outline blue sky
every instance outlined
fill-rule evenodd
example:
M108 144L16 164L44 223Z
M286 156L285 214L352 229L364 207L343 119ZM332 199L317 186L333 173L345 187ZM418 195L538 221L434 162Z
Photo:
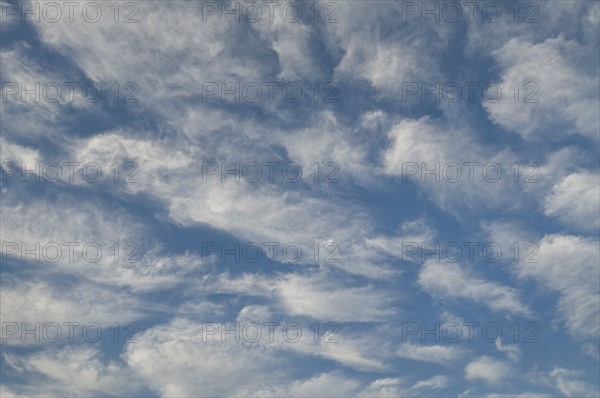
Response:
M417 1L244 1L2 2L0 76L2 82L1 159L1 342L0 388L1 396L491 396L599 396L600 322L599 39L600 2L594 1L449 2Z

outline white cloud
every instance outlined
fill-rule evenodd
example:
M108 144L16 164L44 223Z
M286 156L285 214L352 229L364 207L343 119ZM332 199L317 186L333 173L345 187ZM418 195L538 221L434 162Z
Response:
M469 299L486 306L496 312L507 312L513 314L530 314L530 310L520 301L518 293L515 289L492 282L487 281L460 268L458 264L445 261L437 262L430 260L423 265L418 280L420 286L431 295L447 298Z
M600 122L597 110L599 105L596 88L599 83L597 73L593 70L587 71L577 66L585 63L576 61L586 56L587 48L560 36L540 43L533 43L521 38L510 39L502 48L493 52L503 71L500 83L503 88L507 88L516 82L520 85L520 97L516 102L512 91L505 89L502 98L496 102L484 102L483 106L487 111L491 120L527 139L555 138L574 133L598 140ZM533 94L529 99L537 98L537 102L524 103L528 94ZM535 86L525 87L530 82L539 87L539 92ZM540 59L546 60L540 63Z
M560 2L556 3L540 2L533 6L522 5L518 13L519 22L515 23L516 11L510 4L503 5L503 16L492 23L471 23L468 27L468 39L467 50L468 54L475 56L482 51L489 52L500 48L512 38L526 38L536 43L541 42L550 37L555 37L561 34L569 38L574 38L590 45L597 39L598 29L598 5L592 2ZM483 15L479 13L482 9L475 6L477 18L483 18Z
M269 43L271 48L277 53L280 71L277 77L285 81L297 81L299 80L318 81L322 80L323 71L318 68L313 54L310 50L311 40L314 34L311 24L295 23L291 23L287 21L294 18L290 15L295 12L288 8L287 13L279 12L273 12L273 22L270 21L265 8L264 14L260 21L252 24L252 27L260 33L261 37Z
M320 173L317 181L322 181L327 178L327 181L337 180L337 183L323 183L318 185L327 188L329 184L336 188L351 181L355 181L367 186L374 186L377 182L373 172L374 166L373 162L369 157L369 153L375 150L361 136L352 131L350 127L343 125L331 111L326 110L318 114L311 126L297 130L280 131L272 138L277 140L286 148L288 156L295 162L303 166L302 169L308 179L315 179L314 163L320 163ZM326 166L330 162L334 162L337 170L332 166Z
M20 169L23 162L28 166L28 170L33 169L33 166L41 160L39 151L31 148L12 143L2 138L0 141L1 145L0 154L0 158L2 159L2 163L9 162L16 162Z
M304 337L297 343L283 342L280 327L276 330L273 343L268 343L266 335L256 344L245 343L243 338L236 344L231 335L224 344L218 336L208 336L204 342L202 324L176 319L167 325L156 326L139 335L139 342L128 346L124 357L129 367L162 396L250 396L265 395L284 396L338 395L341 391L353 396L361 383L338 372L321 374L307 379L294 375L296 357L310 355L322 355L346 364L346 359L352 365L353 358L327 354L327 351L341 353L347 350L342 347L319 347L312 343L302 343L311 340L313 336Z
M19 396L7 388L6 387L5 385L0 385L0 394L2 397L9 398L16 398ZM3 29L4 27L3 25L0 29Z
M196 297L205 295L224 294L266 298L270 304L261 306L247 305L239 312L236 321L241 323L248 322L274 322L283 323L282 319L306 320L307 324L303 326L303 339L291 345L277 339L270 347L328 359L352 368L368 371L386 369L385 359L389 354L373 336L392 335L385 327L374 327L366 322L381 322L384 317L376 314L388 313L386 306L388 293L382 292L349 288L334 284L323 275L281 275L274 277L268 277L255 274L246 273L234 279L225 274L209 277L188 289L187 293ZM193 310L203 308L191 303L181 308L177 315L196 321ZM308 324L313 325L316 321L320 324L319 344L313 343L314 331L307 330ZM354 332L344 326L344 322L363 322L367 328ZM304 294L312 298L312 303L297 304L297 308L290 306ZM211 321L215 319L217 312L221 314L220 320L228 306L211 309ZM349 303L355 303L352 309L346 308ZM328 343L322 342L327 335Z
M388 132L390 144L383 154L380 171L385 174L402 177L403 183L411 182L422 188L436 205L460 219L467 212L472 212L482 208L506 211L520 208L528 195L535 193L534 184L515 184L509 168L520 160L507 149L493 152L478 141L466 125L457 126L427 117L416 119L404 119L393 125Z
M56 23L41 22L35 25L43 42L74 60L90 79L101 81L136 82L140 88L140 97L155 105L166 98L173 98L195 92L199 93L203 82L222 81L227 78L257 81L268 66L260 62L258 52L252 57L244 57L232 50L232 46L238 44L235 38L258 44L252 36L245 36L246 31L242 25L221 23L220 18L209 18L203 23L202 4L173 4L169 7L156 3L147 3L135 15L139 23L116 23L110 18L103 18L96 24L86 23L81 17L71 23L64 19ZM113 15L108 4L101 4L103 15ZM190 52L190 45L196 50Z
M227 274L223 274L207 277L190 286L189 292L195 294L222 294L241 295L253 297L263 297L270 300L269 308L273 311L297 317L311 319L311 322L318 321L324 324L330 322L340 324L344 322L358 322L366 324L371 322L386 323L402 310L400 308L401 298L395 298L390 290L372 285L366 285L355 283L346 283L339 281L337 272L314 271L306 274L294 273L278 274L274 276L266 276L250 273L245 273L237 277L232 277ZM333 357L345 358L349 361L369 367L383 367L380 361L367 358L369 353L364 348L368 347L373 353L372 340L345 335L340 344L330 344L319 348L317 354ZM364 347L357 351L353 348L347 352L346 342L351 342L353 347ZM387 332L374 330L374 334Z
M382 257L385 255L393 256L397 258L401 258L407 254L403 252L403 244L413 244L420 247L423 244L431 243L435 235L435 231L426 225L423 219L418 219L413 221L408 221L401 226L400 230L396 236L392 236L382 235L366 239L363 250L370 256L375 257Z
M12 251L6 253L6 259L17 264L25 264L22 254L36 247L37 258L48 272L64 272L82 279L115 286L129 286L135 291L147 291L173 286L182 281L181 276L189 271L207 268L209 264L203 264L199 257L186 253L177 254L167 257L161 253L160 246L146 238L148 227L122 209L113 209L103 201L91 199L82 203L72 194L56 194L55 199L59 206L45 199L26 195L26 186L23 184L6 191L3 198L1 233L4 245ZM28 265L32 269L36 266L34 255L27 255ZM57 182L55 188L61 188Z
M519 261L511 261L510 269L517 278L524 280L530 279L537 282L540 292L544 294L558 293L557 318L561 320L572 335L582 339L598 339L600 318L600 304L597 299L600 289L599 272L598 265L600 261L598 250L599 242L594 238L572 235L552 234L541 236L518 224L508 223L493 223L484 227L488 232L491 238L503 247L508 247L519 241Z
M464 356L465 352L464 350L458 347L437 345L419 345L408 343L404 343L397 349L396 354L400 357L419 361L432 362L447 366Z
M320 275L306 277L298 275L292 275L281 280L277 285L277 292L282 304L291 315L303 315L326 321L350 321L361 322L382 320L398 311L391 305L393 301L386 290L372 286L345 286L331 279L327 280Z
M128 346L124 356L126 362L147 384L151 388L162 396L228 396L244 394L249 391L258 391L278 380L290 378L290 369L285 366L286 361L278 357L276 352L269 352L268 347L233 342L231 337L229 343L221 343L219 339L202 341L202 324L177 319L166 325L156 326L139 335L139 342Z
M600 330L600 304L597 299L600 292L600 279L598 265L600 261L598 251L598 241L588 238L565 235L546 235L539 242L538 262L525 263L521 262L515 265L519 276L523 278L532 278L551 290L559 293L558 309L566 326L573 335L597 340Z
M402 379L398 378L385 378L373 381L359 396L366 397L393 397L402 396L406 391L406 381Z
M112 325L116 322L123 324L137 321L142 317L141 312L142 305L140 299L114 289L83 282L79 282L75 287L65 284L17 280L13 287L9 285L8 277L4 277L1 295L2 305L0 316L5 323L13 322L22 325L23 321L28 329L33 329L36 323L54 322L62 325L66 322L77 322L83 325L96 323L103 327ZM16 345L35 344L35 335L28 336L22 335L22 327L16 334L1 336L7 339L7 343ZM45 344L47 339L38 332L39 344ZM63 330L63 336L61 341L67 340L66 330ZM2 328L3 335L6 328ZM48 333L54 333L51 329Z
M552 385L563 394L568 397L572 397L597 396L599 391L583 381L578 379L582 374L578 371L557 367L549 373Z
M488 384L492 384L494 385L498 384L507 378L511 372L511 368L507 363L500 361L488 356L482 356L468 364L465 368L465 376L467 379L472 381L477 380L481 380Z
M351 396L355 396L357 391L361 384L359 381L346 377L338 372L332 373L323 373L309 379L303 380L297 380L286 386L279 386L270 390L265 390L256 392L248 391L248 396L307 397L328 397Z
M508 344L504 345L502 344L502 340L501 338L497 338L495 342L495 345L498 350L506 354L511 360L516 361L518 360L521 354L521 351L519 346L515 344Z
M99 393L111 395L127 395L134 394L140 387L140 381L127 369L117 362L103 362L100 350L91 348L68 347L60 350L56 349L48 350L32 354L21 355L5 354L4 358L6 362L17 374L28 378L27 385L21 385L15 388L18 396L36 396L42 392L45 396L91 396Z
M448 32L452 27L447 24L427 24L403 22L402 3L391 3L379 4L375 7L368 3L356 2L338 3L339 11L335 16L340 22L326 25L326 40L332 53L343 54L335 70L335 76L339 79L365 79L376 88L378 94L392 98L401 94L398 89L402 82L427 79L440 75L436 61L439 55L438 51L446 45L449 39ZM394 24L395 29L382 40L386 24ZM328 3L322 0L322 4Z
M597 343L587 343L582 346L582 350L585 354L598 361L600 361L600 348Z
M412 389L416 391L428 389L439 389L447 386L451 383L447 376L440 375L424 380L419 380L413 385Z
M3 145L6 141L12 143L21 141L28 137L32 137L49 139L56 143L67 143L66 137L61 134L66 118L61 111L61 107L68 99L67 88L61 85L70 79L62 77L61 73L46 69L27 53L30 48L28 44L20 43L9 50L3 48L0 52L0 63L2 67L2 82ZM53 102L46 100L55 94L55 88L50 87L44 92L43 87L49 83L58 84L63 92L60 101ZM77 108L83 108L87 105L80 91L75 90L72 99L72 104ZM25 94L27 90L30 94Z
M315 190L289 190L289 185L269 183L266 176L257 184L228 180L224 183L218 177L203 179L202 161L215 161L202 144L190 149L187 140L180 137L172 142L158 144L149 140L131 139L113 133L97 136L80 144L76 158L83 163L87 159L93 159L101 165L109 165L116 161L120 164L134 160L139 166L138 183L128 184L125 189L130 193L146 192L159 199L169 210L169 215L175 222L185 225L194 225L205 223L252 242L278 242L281 246L293 242L300 245L304 254L298 264L312 263L311 247L317 242L322 246L329 242L334 242L341 248L336 256L339 261L338 267L350 272L377 278L391 276L393 272L388 264L374 262L369 257L357 258L352 249L370 234L372 225L366 212L347 200L342 203L332 201ZM224 149L224 154L235 159L238 154L245 153L241 161L261 163L266 155L255 156L243 146L230 150L232 144L220 139L218 146ZM284 261L280 249L275 251L274 260ZM342 153L338 161L348 162ZM260 223L255 222L257 216L261 219ZM300 161L307 160L300 155Z
M570 174L561 181L554 185L552 191L545 199L544 213L549 216L558 217L563 223L574 226L579 229L587 231L597 231L600 227L600 175L588 172Z
M448 377L442 375L438 375L424 380L418 380L411 387L407 379L399 378L387 378L375 380L364 390L357 396L363 397L389 397L412 396L421 396L425 391L442 389L450 384Z

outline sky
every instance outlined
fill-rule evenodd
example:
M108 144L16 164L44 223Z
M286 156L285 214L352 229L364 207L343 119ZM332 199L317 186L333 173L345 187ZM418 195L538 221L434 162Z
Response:
M198 397L202 396L391 397L598 397L600 393L600 58L600 2L583 0L513 1L165 1L0 1L1 122L0 396Z

